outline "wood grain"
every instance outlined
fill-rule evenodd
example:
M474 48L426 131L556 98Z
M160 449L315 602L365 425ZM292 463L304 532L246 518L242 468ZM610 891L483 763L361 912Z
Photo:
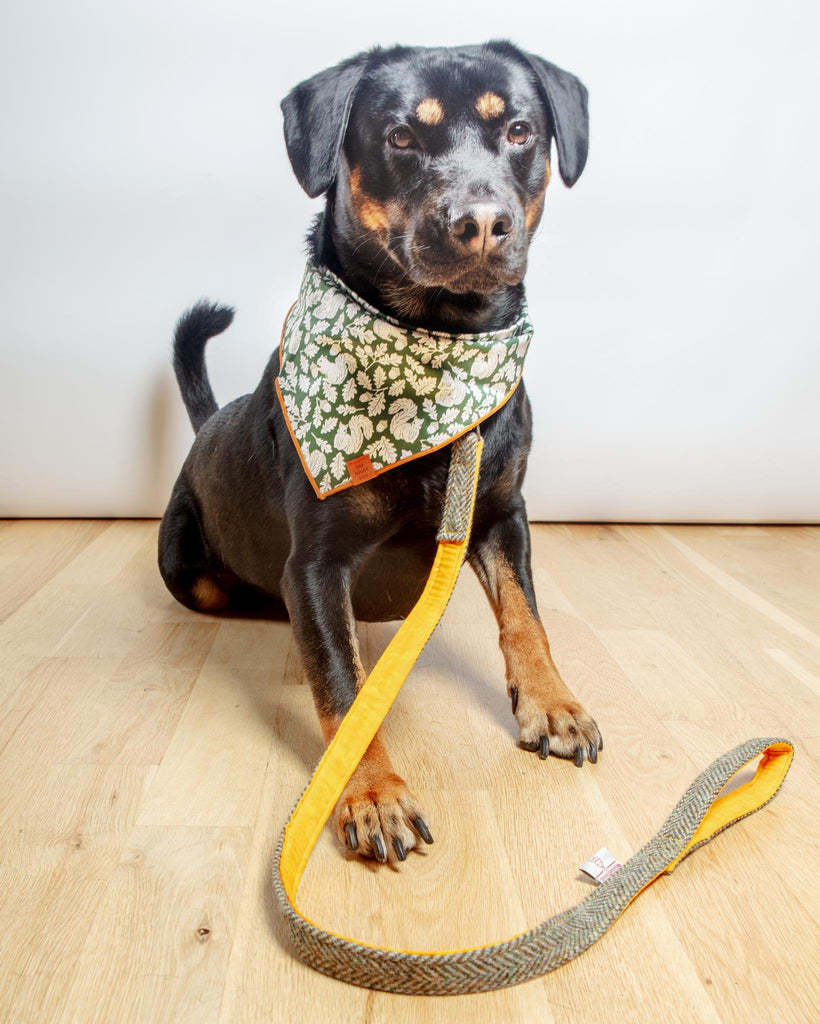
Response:
M393 871L347 858L326 829L305 875L299 899L306 913L329 928L371 942L423 949L458 947L506 938L577 902L590 890L577 866L603 844L622 860L648 840L696 773L727 748L753 735L781 734L796 742L795 764L778 799L654 884L588 953L545 978L502 992L437 1000L397 997L343 985L310 970L294 958L273 902L270 867L279 831L322 749L321 733L286 622L199 615L173 602L157 575L155 521L0 522L0 1019L14 1024L189 1021L241 1024L274 1020L393 1022L461 1021L654 1022L813 1021L819 1000L820 902L811 874L820 857L818 745L820 730L820 527L534 525L534 574L545 626L563 678L600 723L606 744L597 767L540 759L517 748L494 617L475 578L468 572L384 727L393 762L422 799L436 841ZM394 623L359 626L364 662L371 666L396 629Z

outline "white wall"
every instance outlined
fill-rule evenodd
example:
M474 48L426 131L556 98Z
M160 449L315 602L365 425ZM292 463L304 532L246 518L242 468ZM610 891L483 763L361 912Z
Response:
M257 0L32 1L5 7L0 32L2 264L0 280L0 515L160 515L191 436L169 365L170 333L180 311L203 294L238 306L235 327L211 346L209 365L217 396L223 402L255 386L301 276L303 233L315 208L290 175L277 104L293 83L371 43L468 43L503 35L581 75L591 91L592 130L589 169L571 192L554 179L528 277L531 310L538 332L525 376L536 407L537 436L527 489L531 517L540 519L809 520L820 518L820 346L818 342L818 174L820 69L816 54L820 14L809 2L693 2L463 3L418 0L410 5L319 0L292 6Z

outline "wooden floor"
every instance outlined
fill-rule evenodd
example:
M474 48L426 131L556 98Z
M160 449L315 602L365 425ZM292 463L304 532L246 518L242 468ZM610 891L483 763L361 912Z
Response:
M326 927L366 941L422 949L461 947L509 937L581 899L589 890L577 866L603 845L624 860L652 835L693 777L718 754L754 735L787 736L798 748L794 766L778 798L653 885L590 951L551 975L513 989L478 996L420 999L360 990L325 978L294 959L272 901L270 871L277 834L321 750L320 733L286 623L200 616L177 605L164 589L155 566L156 522L0 522L0 1020L14 1024L65 1022L395 1022L536 1020L540 1022L817 1021L820 1017L820 841L817 769L820 746L820 527L534 526L535 577L543 617L563 676L601 724L606 745L597 767L537 758L517 749L492 614L469 570L389 718L385 731L397 768L423 798L436 843L394 871L345 860L326 830L302 885L302 909ZM368 626L359 633L371 664L393 631L392 626Z

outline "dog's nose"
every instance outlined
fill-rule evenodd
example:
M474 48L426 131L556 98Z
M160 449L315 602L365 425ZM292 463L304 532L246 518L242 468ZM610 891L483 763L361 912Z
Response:
M477 203L464 210L452 215L450 222L452 236L461 246L478 253L492 249L502 244L512 231L512 218L509 213L493 204Z

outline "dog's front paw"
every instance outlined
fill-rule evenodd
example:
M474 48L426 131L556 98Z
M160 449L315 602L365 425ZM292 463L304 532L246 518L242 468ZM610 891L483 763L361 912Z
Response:
M375 859L383 863L404 861L408 851L418 846L420 839L429 844L433 842L423 810L403 779L391 771L380 770L377 764L369 763L366 757L356 769L338 803L335 815L335 825L338 836L347 847L361 857Z
M599 751L603 749L603 739L595 721L570 695L558 697L552 693L539 692L540 688L530 686L509 684L508 689L513 711L519 726L519 744L526 750L539 753L539 757L546 758L550 753L573 760L578 767L582 767L585 759L596 764Z

